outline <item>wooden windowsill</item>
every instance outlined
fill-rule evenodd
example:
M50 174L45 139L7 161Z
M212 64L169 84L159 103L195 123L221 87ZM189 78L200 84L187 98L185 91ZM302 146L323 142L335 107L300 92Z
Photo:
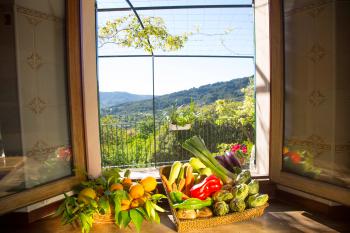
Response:
M350 223L343 221L334 221L303 209L277 201L272 201L263 216L249 221L241 222L215 227L215 233L228 232L238 232L242 233L249 232L253 232L257 233L262 232L335 232L337 231L344 232L350 228ZM80 228L74 227L70 225L62 226L59 218L47 217L37 222L23 226L16 225L8 226L2 226L2 232L10 232L17 233L21 232L34 233L40 232L44 233L48 232L53 233L57 232L73 233L77 233L81 232ZM142 233L155 232L176 232L176 229L169 211L160 215L161 217L161 223L159 224L144 222L142 228ZM120 231L114 224L95 224L90 233L109 232L136 232L134 228ZM194 232L199 232L206 233L213 232L213 228L210 228Z

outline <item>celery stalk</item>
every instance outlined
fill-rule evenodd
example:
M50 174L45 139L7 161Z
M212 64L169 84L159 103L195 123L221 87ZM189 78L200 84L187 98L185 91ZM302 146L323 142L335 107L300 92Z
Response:
M206 147L203 140L199 137L197 136L193 136L193 137L187 140L182 144L183 148L194 154L197 158L201 160L202 163L208 167L220 178L221 178L224 183L231 183L233 182L232 178L235 178L235 174L232 173L226 169L214 158Z

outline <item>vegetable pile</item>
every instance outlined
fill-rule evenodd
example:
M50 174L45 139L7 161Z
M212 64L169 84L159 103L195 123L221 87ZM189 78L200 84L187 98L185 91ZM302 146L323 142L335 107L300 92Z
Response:
M155 178L151 177L146 177L137 182L133 182L130 178L130 171L128 170L124 173L124 177L120 177L120 169L111 169L105 171L100 177L82 183L78 189L79 192L77 196L67 196L65 193L65 199L56 212L56 216L61 215L63 224L72 224L77 223L81 226L82 232L89 232L93 224L95 215L112 215L116 225L120 228L124 228L129 227L132 222L139 233L141 226L144 220L159 223L160 219L158 213L166 211L156 204L161 199L167 196L155 193L157 184Z
M266 204L268 200L268 194L259 194L259 182L251 177L249 170L242 170L238 159L232 152L227 154L214 157L209 151L201 138L194 136L184 142L183 147L189 151L195 156L190 159L188 163L183 164L176 160L171 167L169 178L162 175L162 179L169 194L171 207L175 209L179 219L189 219L204 218L214 216L222 216L234 212L243 212L245 209L258 207Z

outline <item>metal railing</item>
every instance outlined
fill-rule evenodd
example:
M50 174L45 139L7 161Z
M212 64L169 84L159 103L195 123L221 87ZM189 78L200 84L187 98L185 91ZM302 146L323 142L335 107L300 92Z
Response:
M190 129L184 130L176 130L169 128L169 122L165 119L161 120L156 120L155 131L154 131L153 122L137 121L120 121L114 124L100 124L102 167L110 166L123 167L121 168L132 167L155 167L171 163L176 160L183 161L187 161L191 156L188 152L183 149L181 145L187 139L195 135L201 136L205 142L209 150L213 152L217 151L217 146L222 143L231 143L237 141L241 141L244 136L239 130L229 125L218 125L208 122L196 122L192 124Z

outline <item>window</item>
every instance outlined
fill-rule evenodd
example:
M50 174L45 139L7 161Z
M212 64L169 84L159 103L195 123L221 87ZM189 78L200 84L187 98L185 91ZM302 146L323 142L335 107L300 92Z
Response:
M72 169L84 170L84 139L80 71L79 17L79 1L69 1L57 0L52 2L51 8L43 2L31 1L7 1L0 4L0 17L4 16L8 19L6 24L1 24L0 29L2 37L1 46L2 62L0 66L1 71L0 102L0 214L40 201L69 190L85 177Z
M129 1L115 1L99 0L97 17L99 37L98 42L98 52L100 104L100 129L102 166L138 167L158 166L171 163L175 160L188 160L190 155L182 149L181 143L192 135L201 135L211 152L222 153L236 143L245 144L252 156L242 157L246 167L255 168L255 154L253 149L255 145L254 58L255 51L254 38L254 15L251 1L215 1L215 5L210 1ZM129 30L131 20L137 20L134 33L142 30L142 26L148 26L152 20L165 29L180 44L169 44L176 48L171 50L158 44L159 40L152 34L148 39L152 47L151 51L131 39L141 35L133 34L129 41L124 40L126 33L112 29L117 25L123 30Z
M349 33L345 29L344 25L349 17L349 2L332 1L312 3L299 0L294 2L284 1L272 4L271 19L272 68L271 79L272 83L271 114L271 179L278 184L290 187L334 201L348 205L350 201L349 188L349 135L347 130L348 124L347 118L349 106L347 90L348 82L345 62L347 58L346 42L349 37Z

